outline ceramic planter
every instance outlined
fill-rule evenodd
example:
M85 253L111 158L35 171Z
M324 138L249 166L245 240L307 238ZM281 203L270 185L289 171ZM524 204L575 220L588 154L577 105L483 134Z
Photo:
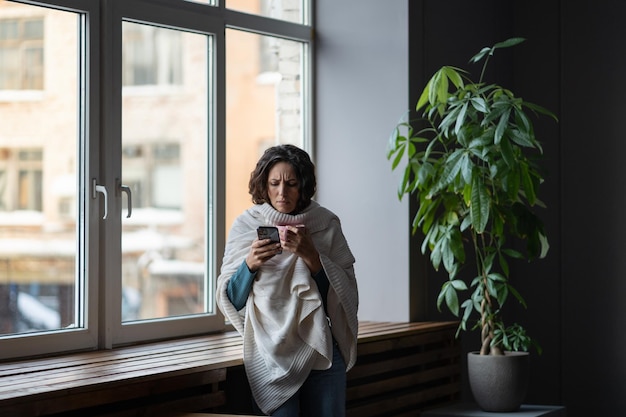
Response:
M468 357L468 374L471 391L478 406L485 411L492 412L510 412L518 410L525 398L527 392L529 377L529 352L507 352L503 355L498 356L490 355L481 355L477 352L469 352Z

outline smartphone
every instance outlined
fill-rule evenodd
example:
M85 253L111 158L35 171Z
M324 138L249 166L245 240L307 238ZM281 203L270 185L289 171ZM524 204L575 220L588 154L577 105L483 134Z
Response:
M272 243L280 243L280 238L278 228L273 226L260 226L257 230L258 240L270 239ZM282 253L282 249L281 249L279 253Z

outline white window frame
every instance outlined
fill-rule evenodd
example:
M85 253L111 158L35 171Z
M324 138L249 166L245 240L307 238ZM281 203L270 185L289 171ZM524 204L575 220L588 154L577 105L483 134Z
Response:
M99 324L97 310L97 294L99 263L98 251L99 231L98 222L99 206L91 202L88 194L89 178L96 177L100 169L97 153L92 150L99 148L99 128L100 98L97 80L99 75L98 34L100 30L100 8L97 0L57 0L43 5L52 8L77 13L80 24L80 34L79 83L79 128L77 133L80 143L78 153L80 164L81 181L77 195L80 211L84 213L83 221L77 222L79 229L79 241L84 243L77 253L76 262L76 273L84 277L84 281L76 289L76 311L82 311L78 328L30 334L19 334L0 338L0 359L39 355L67 351L94 349L98 346L98 336ZM42 2L31 2L35 5L42 5Z
M223 3L216 6L182 0L25 0L21 2L80 13L84 28L80 46L84 52L79 59L82 74L80 108L80 168L83 178L80 184L79 211L85 215L76 221L82 224L79 240L83 246L84 258L78 261L77 273L85 274L85 282L77 291L85 291L85 298L77 301L77 308L85 307L84 328L60 330L43 333L21 334L0 338L0 359L5 359L80 350L111 348L118 345L218 331L224 328L224 318L215 307L216 314L125 323L121 319L121 224L124 194L114 192L121 177L121 95L122 87L121 64L121 46L122 20L153 24L210 35L214 40L212 52L213 67L210 72L209 134L212 138L209 149L209 189L213 191L209 198L213 215L207 228L214 234L208 255L212 288L211 302L215 303L215 285L225 244L225 124L226 120L225 87L225 30L230 28L302 42L305 49L303 68L302 112L304 148L312 154L312 127L313 31L311 25L296 24L226 9ZM101 200L91 198L93 180L109 189L108 220L102 221ZM312 3L306 0L304 15L311 16Z

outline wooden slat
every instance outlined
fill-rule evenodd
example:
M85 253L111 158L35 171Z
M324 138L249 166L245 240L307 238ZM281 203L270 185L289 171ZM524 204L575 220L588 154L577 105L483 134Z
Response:
M36 359L0 364L0 378L8 375L51 370L79 365L80 366L87 362L94 363L123 359L128 359L157 354L171 354L182 353L192 350L202 349L207 350L221 350L230 347L237 349L241 348L241 338L235 331L221 334L149 344L133 346L111 350L94 351L40 359Z
M222 357L212 357L210 353L203 353L186 357L153 357L146 360L132 361L120 359L111 363L106 363L95 366L87 362L82 366L76 366L67 370L56 370L50 373L44 372L36 372L26 378L17 378L10 386L4 386L0 394L0 400L16 399L20 397L38 395L42 398L48 393L54 394L60 390L71 389L78 391L91 391L105 384L137 380L142 381L158 378L166 374L169 378L179 375L187 374L192 372L209 371L226 367L225 362ZM44 377L45 384L41 384Z
M373 341L359 343L358 348L358 355L360 356L388 352L394 350L405 349L417 346L422 346L435 343L443 343L452 341L454 338L454 331L442 331L440 332L433 332L413 334L407 336L399 334L391 335L386 339L378 338Z
M141 406L132 406L119 410L109 411L99 416L114 417L160 416L163 416L174 413L187 409L192 410L212 409L220 406L225 403L224 392L216 392L178 399L169 400L153 404L149 404Z
M218 369L203 373L171 377L166 379L119 384L102 384L96 389L85 390L73 389L56 391L55 395L27 396L26 401L4 402L0 406L0 415L21 415L18 413L13 414L8 410L31 410L24 415L43 415L64 412L150 397L155 398L174 392L179 392L200 386L207 386L225 380L226 376L226 369ZM214 405L222 405L224 400L223 394L216 393L221 402ZM211 390L207 390L208 395Z
M459 323L455 322L403 322L399 323L391 322L365 322L359 324L359 342L367 342L379 339L386 339L395 334L411 335L412 334L426 333L434 331L439 331L445 329L456 329Z
M347 400L350 401L356 398L371 398L374 396L392 392L396 392L422 384L446 378L454 378L458 376L458 365L447 365L449 366L440 367L425 371L408 373L400 376L393 376L389 378L379 380L359 385L349 387L347 391Z
M434 350L403 357L401 361L397 358L393 358L355 366L348 374L348 380L351 380L366 377L382 373L386 373L435 362L435 361L448 359L452 360L458 357L460 350L458 347L451 347L438 350Z
M110 397L110 392L102 391L97 391L93 393L75 396L70 395L60 400L35 401L7 407L0 407L0 415L13 417L24 416L43 416L60 413L70 413L71 417L85 416L94 417L99 416L114 417L137 416L158 416L183 409L199 410L222 406L225 402L225 395L223 391L209 392L200 395L190 396L169 400L165 400L161 397L144 397L142 402L136 399L124 401L120 401L120 397ZM102 405L107 405L101 409L97 408ZM71 407L67 407L67 403L71 403ZM125 388L132 389L132 385Z
M358 406L348 407L346 417L370 417L395 415L402 412L407 412L407 408L412 410L408 415L419 415L419 411L424 407L420 406L431 401L435 401L443 397L451 397L457 394L460 390L460 383L451 383L432 388L410 393L390 395L382 398L378 398L374 401L366 402Z
M415 416L422 409L433 404L445 404L458 396L460 392L460 347L455 335L458 322L398 323L381 323L366 323L360 327L357 364L348 372L347 405L347 416L352 417L372 417L398 415Z

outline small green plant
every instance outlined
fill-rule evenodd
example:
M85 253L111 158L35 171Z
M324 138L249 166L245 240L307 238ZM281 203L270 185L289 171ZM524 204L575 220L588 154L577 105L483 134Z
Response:
M526 330L520 325L516 323L507 327L504 326L502 322L497 322L494 332L494 337L492 341L492 345L501 346L506 350L513 351L528 351L531 344L540 355L542 350L537 342L532 339L526 334Z
M481 330L481 354L503 354L504 349L527 350L533 342L522 327L516 324L508 328L504 325L501 312L508 297L512 294L525 308L526 304L521 294L509 283L509 260L545 257L549 247L543 224L533 210L535 206L544 206L536 195L543 178L538 163L543 152L540 142L536 138L529 113L548 115L556 120L556 116L548 110L517 97L511 91L496 84L485 84L483 80L489 59L497 49L514 46L522 42L523 38L513 38L482 49L469 62L484 61L479 81L474 83L465 70L445 65L433 75L421 93L416 108L418 119L410 121L405 118L398 123L390 138L387 158L392 162L392 169L403 168L403 176L399 185L398 196L415 195L419 205L412 224L412 232L422 231L424 238L421 248L422 253L430 252L430 261L437 271L442 264L450 278L442 285L437 301L439 310L443 304L460 319L459 331L468 329L470 320L477 315L477 323L471 327ZM467 246L471 248L477 275L466 281L458 276L466 260ZM524 249L516 249L515 240L525 242Z

